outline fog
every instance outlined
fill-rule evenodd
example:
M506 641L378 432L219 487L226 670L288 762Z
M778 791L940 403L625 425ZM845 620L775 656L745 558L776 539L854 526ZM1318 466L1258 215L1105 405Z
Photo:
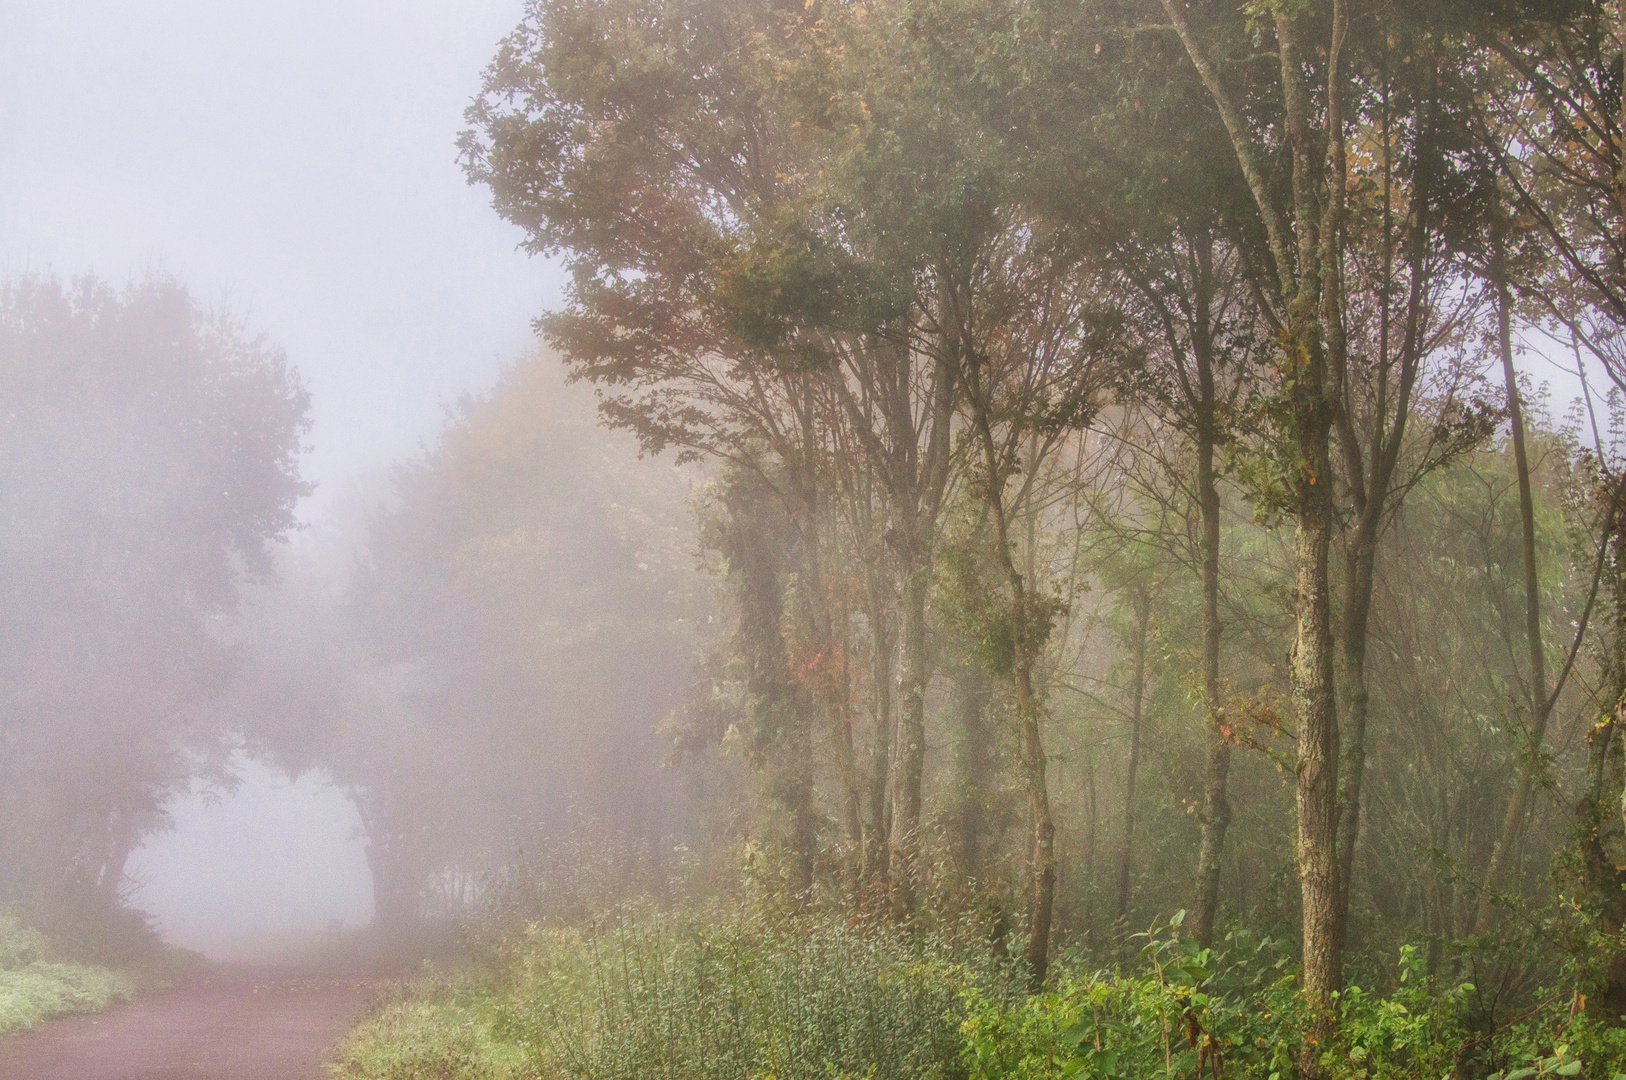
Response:
M257 959L303 948L337 930L365 927L372 914L371 883L367 872L363 826L352 802L316 771L294 779L246 756L233 762L238 785L226 795L201 787L170 803L174 827L148 840L131 858L132 902L157 917L159 927L170 941L212 957Z
M1621 110L1622 4L1259 5L791 0L0 0L0 1074L111 1079L147 1069L125 1047L155 1045L172 1062L254 1055L264 1077L442 1075L871 1077L1234 1073L1309 1076L1613 1074L1626 1067L1626 139ZM12 1066L75 1041L109 1068Z
M617 401L605 424L531 322L563 304L564 268L517 249L558 239L532 200L552 173L522 156L495 164L503 120L534 120L520 96L486 95L478 185L470 186L455 144L498 43L524 14L517 0L249 3L16 2L0 7L0 232L6 411L0 433L3 612L0 903L31 901L48 913L133 905L170 941L221 958L264 956L365 923L400 928L461 911L582 836L625 840L655 881L696 834L720 862L760 841L786 860L777 872L798 896L824 873L888 874L894 814L911 845L949 805L1002 768L978 632L1002 593L982 536L975 476L1016 465L967 465L965 432L978 407L959 376L907 354L896 371L830 368L828 385L749 367L782 343L781 283L752 309L757 263L802 241L765 233L751 259L715 272L731 289L715 311L686 293L691 234L658 235L637 274L577 296L550 336L600 391L642 378L661 393ZM1125 565L1038 549L1098 526L1097 490L1156 501L1185 478L1145 482L1082 435L1056 431L1028 491L1029 571L1077 601L1057 639L1056 715L1075 725L1074 761L1106 760L1097 698L1152 625L1148 595ZM1477 280L1459 265L1441 276L1461 286L1420 370L1417 408L1463 443L1421 453L1415 486L1451 460L1485 454L1484 550L1459 560L1505 567L1505 424ZM1579 386L1563 350L1528 324L1517 331L1521 371L1553 389L1536 426L1555 447ZM1061 416L1145 427L1186 455L1160 401L1141 418L1082 374ZM1087 297L1067 267L1057 305L1023 317L1075 319L1046 339L1084 355ZM715 224L674 195L690 180L645 190L649 220ZM1240 482L1224 494L1250 544L1281 540ZM619 198L624 177L560 134L554 149ZM619 235L622 203L574 203L583 237ZM626 252L576 252L584 281L616 278ZM1265 339L1244 301L1226 310L1242 354ZM1015 837L966 810L969 851ZM1287 653L1277 625L1256 632L1257 673ZM919 334L939 300L925 292L896 302ZM685 283L669 295L633 296L664 270ZM984 405L1000 424L1055 404ZM707 463L674 472L671 448ZM1372 408L1392 408L1384 368ZM1129 351L1154 367L1164 342ZM1020 228L999 242L1029 259ZM611 121L566 132L591 143ZM870 416L883 385L900 400ZM1127 855L1115 905L1129 905ZM1090 853L1098 802L1089 772ZM913 263L893 283L928 280Z
M0 13L0 271L50 270L66 278L90 271L116 284L155 267L176 274L206 303L228 305L282 345L310 383L315 421L302 471L318 483L317 504L350 477L412 453L438 429L446 402L489 383L529 343L529 320L557 298L557 273L514 249L522 234L490 212L488 192L468 186L456 161L455 137L497 41L518 22L522 7L513 0L407 0L401 3L334 2L17 0Z
M483 390L530 342L529 320L557 295L555 272L514 249L520 234L489 211L487 192L468 187L455 158L454 137L496 42L520 17L516 2L154 2L20 0L0 6L0 266L0 274L51 273L67 280L90 271L116 286L155 271L174 275L205 307L229 310L284 348L310 389L312 422L298 468L316 487L297 506L298 521L322 526L334 497L354 479L419 451L434 439L449 403L466 392ZM225 956L296 930L366 922L370 900L357 813L344 796L309 773L295 782L239 756L235 790L190 793L169 805L175 827L152 837L132 862L139 903L175 941ZM292 544L310 543L310 533L294 531Z

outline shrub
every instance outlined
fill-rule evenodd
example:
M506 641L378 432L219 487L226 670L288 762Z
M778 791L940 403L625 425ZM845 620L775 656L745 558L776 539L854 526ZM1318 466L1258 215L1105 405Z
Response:
M133 996L140 980L136 974L93 964L62 962L66 954L59 943L25 924L11 913L0 913L0 1036L38 1025L49 1018L70 1013L97 1012Z
M25 965L41 958L47 947L46 938L37 931L24 925L14 916L0 911L0 972Z
M0 1036L22 1030L61 1014L101 1011L116 1002L129 999L135 992L135 981L126 974L103 968L74 964L51 963L37 960L26 965L0 971Z
M583 929L534 925L506 945L483 984L449 980L420 989L420 999L395 1003L351 1038L334 1073L342 1078L562 1076L614 1080L712 1080L765 1077L787 1080L857 1077L921 1080L964 1076L959 1026L966 1008L960 992L975 981L989 1000L1000 999L997 987L1021 985L984 958L986 945L971 949L942 936L912 937L889 925L818 915L667 915L623 909Z

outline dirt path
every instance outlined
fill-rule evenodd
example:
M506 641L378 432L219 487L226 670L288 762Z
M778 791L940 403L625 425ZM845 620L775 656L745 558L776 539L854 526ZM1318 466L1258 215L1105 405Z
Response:
M327 1053L381 991L384 984L372 979L306 975L285 968L224 967L169 990L153 993L98 1015L67 1017L22 1034L0 1039L0 1080L322 1080Z

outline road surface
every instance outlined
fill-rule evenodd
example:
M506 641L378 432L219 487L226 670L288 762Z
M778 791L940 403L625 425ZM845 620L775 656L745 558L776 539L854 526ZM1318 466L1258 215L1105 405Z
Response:
M323 976L270 967L227 966L98 1014L63 1018L24 1033L0 1039L0 1080L324 1080L323 1066L336 1042L376 999L385 984L369 978Z

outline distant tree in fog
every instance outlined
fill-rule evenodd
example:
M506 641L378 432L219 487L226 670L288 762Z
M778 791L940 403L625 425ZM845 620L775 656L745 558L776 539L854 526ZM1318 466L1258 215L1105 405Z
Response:
M297 457L308 423L309 396L281 350L233 320L209 314L175 280L154 276L120 291L90 277L66 286L52 277L26 276L0 285L0 901L42 904L55 911L77 910L73 903L116 903L127 857L143 836L164 824L164 802L201 771L220 770L227 752L221 724L208 706L227 683L234 658L214 628L236 602L240 583L271 572L270 546L293 528L295 502L311 488L299 478Z
M375 500L358 536L342 537L320 566L295 571L252 612L245 653L253 659L237 694L252 741L291 771L319 764L353 797L364 822L378 925L395 930L459 906L482 875L539 853L550 840L579 829L651 841L682 832L676 779L660 767L667 750L657 732L686 682L704 609L682 479L668 464L637 460L630 439L595 428L588 395L564 389L557 363L545 356L518 364L487 395L463 401L432 450L397 469L387 498Z

